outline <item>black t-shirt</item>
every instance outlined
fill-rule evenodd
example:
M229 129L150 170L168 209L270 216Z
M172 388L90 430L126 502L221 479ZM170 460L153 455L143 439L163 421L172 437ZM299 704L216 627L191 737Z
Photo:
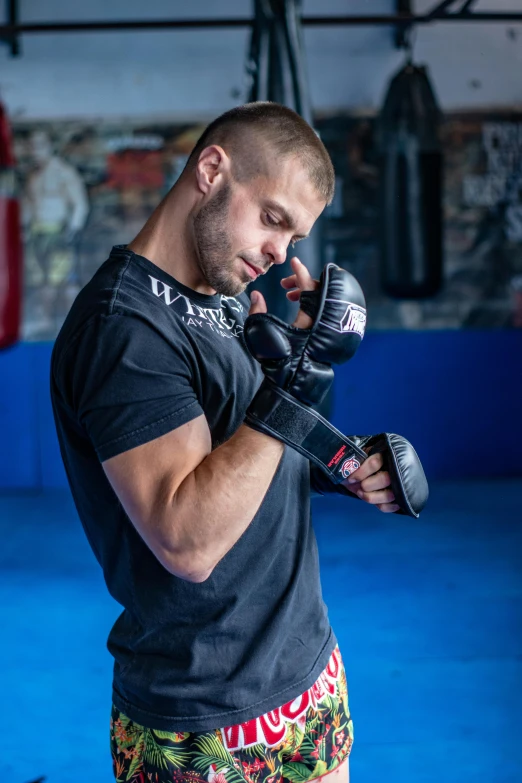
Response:
M242 423L246 409L263 376L243 343L242 330L250 303L246 293L235 298L203 295L187 288L146 259L118 245L77 298L57 338L52 357L51 393L61 452L78 513L112 596L125 608L110 632L108 647L115 659L113 695L115 706L141 725L171 731L205 731L250 720L293 699L313 684L327 662L336 643L321 596L317 547L310 516L310 473L308 461L288 446L259 510L242 536L203 583L192 583L172 575L159 563L130 522L104 473L100 462L163 435L202 414L206 415L214 446L230 438Z

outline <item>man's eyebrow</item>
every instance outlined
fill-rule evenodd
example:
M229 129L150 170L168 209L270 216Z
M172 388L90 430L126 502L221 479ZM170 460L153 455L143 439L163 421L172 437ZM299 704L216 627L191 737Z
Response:
M294 218L283 205L276 201L272 200L267 200L266 203L267 206L275 211L279 212L283 220L291 231L295 231L297 226ZM296 235L296 239L305 239L310 235L306 234L307 235Z

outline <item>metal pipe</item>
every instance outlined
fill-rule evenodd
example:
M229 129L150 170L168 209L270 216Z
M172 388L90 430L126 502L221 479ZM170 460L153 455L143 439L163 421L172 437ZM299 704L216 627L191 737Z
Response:
M11 37L24 34L37 34L74 32L152 30L181 29L249 28L254 20L247 18L223 18L221 19L194 19L174 20L170 19L156 20L131 20L79 22L22 23L15 25L0 25L0 38ZM462 13L450 13L433 17L426 15L392 15L304 17L301 24L308 27L323 26L408 26L414 24L427 24L445 22L522 22L522 12L468 12Z
M8 21L10 26L17 26L19 22L19 9L18 0L8 0L7 5L7 11ZM20 44L16 35L7 38L6 42L10 49L11 56L15 57L20 54Z
M466 0L466 1L459 11L462 13L471 12L471 9L472 5L478 0Z
M402 25L395 28L394 35L394 39L396 48L407 49L409 45L410 41L411 26L406 26ZM395 11L398 16L405 16L403 15L412 16L414 13L414 9L412 5L412 0L396 0L395 5Z
M449 13L449 9L455 2L455 0L442 0L431 10L426 14L431 18L440 17Z

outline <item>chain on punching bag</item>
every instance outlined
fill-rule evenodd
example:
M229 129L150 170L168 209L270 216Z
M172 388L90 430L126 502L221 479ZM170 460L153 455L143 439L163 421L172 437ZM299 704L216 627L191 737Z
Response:
M312 125L311 112L303 51L301 22L302 0L254 0L254 21L248 58L247 69L251 82L248 101L271 101L283 104L300 114L308 123Z
M15 176L11 134L6 112L0 103L0 348L8 347L17 341L19 337L21 308L22 284L22 246L19 204L15 197Z
M306 73L301 22L302 0L254 0L254 18L247 68L251 83L248 100L277 102L291 108L313 126ZM298 304L289 302L283 294L279 281L290 274L288 264L274 266L267 275L257 279L255 288L264 294L270 312L287 322L292 322L297 314ZM315 279L320 277L320 262L319 239L317 230L312 230L310 237L300 246L298 255ZM332 395L331 389L318 409L323 416L330 418Z
M254 0L254 20L247 63L247 71L251 82L248 97L248 101L271 101L285 105L299 114L312 126L312 121L303 47L301 23L302 0ZM290 273L287 264L273 267L268 275L257 280L255 286L266 298L270 312L289 322L294 320L298 307L281 295L280 280ZM312 231L311 236L299 249L299 256L315 278L320 276L320 256L317 231Z
M405 298L423 298L433 296L441 286L443 261L442 238L442 155L439 137L440 112L425 69L409 63L392 78L378 122L377 131L381 165L381 194L382 282L385 292L391 296Z

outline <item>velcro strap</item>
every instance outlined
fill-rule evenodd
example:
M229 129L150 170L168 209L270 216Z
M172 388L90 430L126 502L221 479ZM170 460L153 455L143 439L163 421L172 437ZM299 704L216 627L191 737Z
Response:
M303 404L267 379L265 379L250 406L245 417L246 423L253 428L271 435L287 444L302 454L324 471L335 484L341 483L366 460L367 454L313 409Z

